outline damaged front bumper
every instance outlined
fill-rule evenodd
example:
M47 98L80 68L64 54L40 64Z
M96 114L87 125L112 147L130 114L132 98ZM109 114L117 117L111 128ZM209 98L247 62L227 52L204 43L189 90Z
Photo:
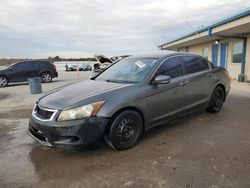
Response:
M29 122L29 127L27 132L30 136L41 144L47 146L55 147L59 148L66 149L80 150L84 148L95 144L103 139L105 128L108 122L108 118L100 117L92 117L84 119L61 122L53 121L42 121L32 116Z

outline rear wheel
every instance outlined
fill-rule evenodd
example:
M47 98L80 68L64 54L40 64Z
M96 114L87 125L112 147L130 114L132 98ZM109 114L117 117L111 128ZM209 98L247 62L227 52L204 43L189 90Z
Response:
M107 132L105 136L105 139L106 143L114 149L119 150L123 150L128 149L136 145L140 139L142 135L143 126L143 122L141 116L136 112L131 110L127 110L127 111L122 112L117 116L116 117L112 123L110 128Z
M223 87L217 86L214 90L211 98L209 106L206 110L211 113L216 113L220 111L222 107L224 102L225 94L224 90L221 88Z
M41 76L42 82L47 83L51 82L52 80L52 75L50 73L44 72L46 73L42 73Z
M6 87L8 84L8 79L6 77L2 76L0 76L0 87Z

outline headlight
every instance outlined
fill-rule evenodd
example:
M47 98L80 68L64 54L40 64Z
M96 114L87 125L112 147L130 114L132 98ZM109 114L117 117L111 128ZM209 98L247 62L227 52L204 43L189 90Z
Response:
M95 116L104 104L107 101L102 100L94 103L89 104L75 108L67 110L62 111L59 116L58 119L58 121L62 121L73 120L86 118L91 116Z

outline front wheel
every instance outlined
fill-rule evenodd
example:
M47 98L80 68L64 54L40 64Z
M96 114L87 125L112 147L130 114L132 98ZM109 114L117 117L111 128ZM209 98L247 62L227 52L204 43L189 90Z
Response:
M8 79L6 77L2 76L0 76L0 87L6 87L8 84Z
M210 101L209 106L206 110L211 113L216 113L220 111L223 105L225 97L225 93L223 89L221 88L223 87L217 86L214 90Z
M52 75L49 73L42 73L41 77L42 81L42 82L47 83L51 82L52 80Z
M136 145L140 139L142 135L143 126L143 122L141 116L136 112L131 110L127 110L127 111L122 112L117 116L115 118L112 123L110 128L107 132L105 136L105 139L106 143L114 149L119 150L125 150L130 148Z

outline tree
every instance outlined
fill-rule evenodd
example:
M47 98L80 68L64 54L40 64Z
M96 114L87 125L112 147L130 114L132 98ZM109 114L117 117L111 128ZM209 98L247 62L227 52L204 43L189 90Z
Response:
M54 63L54 59L50 56L49 55L48 60L50 63Z
M59 56L55 56L54 59L54 61L60 61L60 57Z

